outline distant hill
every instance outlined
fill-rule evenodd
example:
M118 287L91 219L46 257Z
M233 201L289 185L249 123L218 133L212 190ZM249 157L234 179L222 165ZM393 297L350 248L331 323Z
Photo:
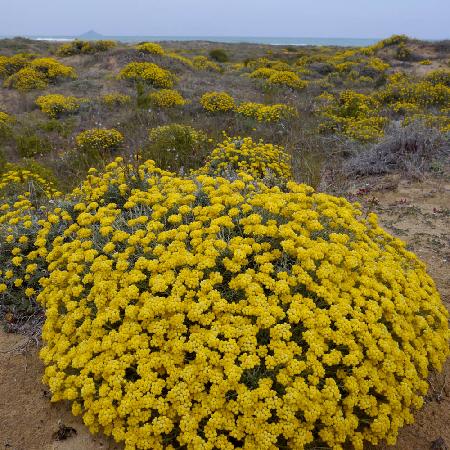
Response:
M79 39L90 40L100 40L104 38L104 36L100 34L93 30L91 30L78 36Z

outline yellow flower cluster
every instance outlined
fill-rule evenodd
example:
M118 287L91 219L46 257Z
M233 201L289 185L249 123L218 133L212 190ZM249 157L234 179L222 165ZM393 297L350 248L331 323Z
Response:
M450 70L448 69L439 69L429 72L425 77L425 81L427 81L434 85L436 85L440 84L445 86L450 87Z
M46 311L41 357L46 367L44 380L50 387L53 401L68 400L93 433L100 429L125 444L125 449L203 448L265 450L280 448L303 449L320 445L338 450L349 444L361 450L365 440L376 443L383 438L393 444L399 428L413 420L412 411L422 406L430 366L440 368L448 353L448 314L423 264L398 241L380 228L374 215L362 219L360 209L343 199L315 192L310 187L290 182L282 192L278 187L268 188L243 172L233 180L202 175L184 179L156 169L151 161L134 170L116 160L102 176L92 172L82 187L73 194L74 206L69 211L61 207L45 222L37 247L47 261L49 275L41 280L43 289L38 298ZM47 248L43 241L57 229L62 230Z
M14 88L25 91L35 89L43 89L50 83L56 82L60 79L67 78L76 78L76 74L73 68L62 64L52 58L45 58L29 59L25 62L22 56L17 65L18 70L12 73L4 80L4 87Z
M164 50L159 44L152 42L145 42L136 46L136 50L142 53L157 55L164 55Z
M34 247L38 233L46 219L46 210L42 205L49 200L55 201L61 194L57 192L52 183L37 174L27 170L11 167L7 164L7 171L0 176L0 299L0 319L6 314L19 315L34 314L36 307L36 294L40 288L38 280L43 274L45 263L41 253Z
M128 104L131 103L131 98L129 95L123 94L116 92L110 92L112 93L105 94L101 96L101 102L106 106L109 108L113 108L123 106Z
M220 112L225 112L233 110L235 106L235 102L233 98L229 94L225 92L208 92L202 95L200 102L202 106L205 110L213 113Z
M211 71L215 72L219 72L222 70L220 66L216 63L210 60L205 56L195 56L192 60L193 67L198 70Z
M149 102L153 105L162 108L170 108L180 106L184 106L187 102L179 92L175 90L169 89L161 89L161 90L153 92L148 95Z
M267 105L253 102L245 102L237 106L235 110L238 114L255 119L261 122L273 122L290 119L298 116L298 112L294 107L284 104Z
M373 97L350 90L346 90L341 92L337 97L330 94L322 94L319 98L322 104L319 108L319 113L324 120L320 125L319 129L323 132L329 132L329 131L341 133L353 139L364 141L373 141L384 135L384 129L387 119L378 114L379 103Z
M108 129L94 128L82 132L77 135L75 139L78 148L83 151L89 153L94 153L103 154L118 149L123 143L124 137L117 129Z
M244 172L251 175L254 179L262 179L273 176L281 182L292 179L292 173L290 163L290 156L286 153L282 147L260 141L253 141L251 137L241 138L233 138L229 137L214 150L213 150L205 165L200 169L199 173L206 174L213 176L225 176L229 174Z
M290 88L298 90L304 89L308 85L307 81L301 79L295 72L289 71L277 71L268 77L267 82L268 86L281 86Z
M158 88L172 88L177 79L175 75L168 70L162 68L156 64L147 62L131 62L121 70L118 76L119 79L124 79L136 82L144 82L152 85Z
M194 67L193 62L188 58L184 56L174 52L167 52L166 54L165 52L165 57L176 61L180 62L186 66L191 67L191 68Z
M46 95L40 96L36 99L35 103L41 110L43 112L52 118L57 118L64 114L68 114L75 113L79 110L81 103L85 102L88 100L78 98L71 96L66 96L59 94L48 94Z
M388 82L384 88L374 93L374 97L382 103L388 105L398 101L402 101L416 104L423 109L449 105L450 101L450 82L448 76L445 71L432 72L424 79L416 82L410 80L406 74L399 72L394 74L389 77Z
M34 57L33 55L20 53L10 56L0 55L0 78L4 79L12 75L29 64L29 63Z
M57 55L63 57L67 56L71 56L81 54L93 54L101 52L104 52L117 46L117 42L112 40L107 40L87 41L75 39L74 41L64 44L59 47L57 51Z
M0 111L0 126L8 125L14 122L14 118L10 115L9 114L2 111Z
M250 78L265 79L267 86L282 86L287 87L298 90L304 89L308 85L307 81L300 79L297 73L293 72L290 68L287 70L277 70L273 64L271 67L262 67L258 68L252 72L248 75Z
M83 184L62 198L43 188L53 202L52 208L37 208L30 193L18 197L6 192L13 184L26 185L33 174L11 172L0 179L0 245L0 314L10 298L37 299L46 311L41 354L45 367L44 380L52 391L52 401L67 400L93 433L102 430L125 444L126 450L187 448L270 450L282 447L300 450L319 446L341 450L349 445L362 450L364 441L394 443L400 427L413 421L412 412L422 405L430 368L440 369L449 354L448 314L424 265L399 241L381 229L374 214L363 216L358 205L288 180L291 176L288 155L279 147L246 139L228 139L215 150L203 169L184 178L161 170L151 160L137 167L116 159L102 175L92 168ZM265 181L268 170L287 180L271 188Z

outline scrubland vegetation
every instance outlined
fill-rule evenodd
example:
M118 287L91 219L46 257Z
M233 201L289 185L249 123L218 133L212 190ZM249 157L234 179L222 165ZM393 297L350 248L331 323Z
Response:
M429 374L441 369L449 354L448 312L424 264L400 240L387 233L365 206L335 195L356 178L394 173L406 177L447 176L450 126L450 43L422 43L400 35L367 48L289 47L186 43L143 43L133 46L107 41L54 44L17 39L0 41L0 319L10 331L42 335L43 379L51 391L52 401L67 400L92 432L102 431L130 449L268 449L363 448L366 443L395 443L399 429L412 422L426 395Z

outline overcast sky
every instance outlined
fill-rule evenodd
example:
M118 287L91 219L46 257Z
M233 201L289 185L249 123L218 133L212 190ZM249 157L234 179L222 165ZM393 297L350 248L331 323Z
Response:
M104 35L233 36L301 37L345 37L380 38L395 34L406 34L412 37L436 39L450 38L450 0L0 0L0 35L77 35L92 29Z

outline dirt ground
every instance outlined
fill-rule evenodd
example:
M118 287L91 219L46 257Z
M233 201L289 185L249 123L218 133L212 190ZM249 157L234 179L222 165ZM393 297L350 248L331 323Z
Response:
M75 450L118 449L123 448L103 436L91 436L80 419L72 416L68 404L63 403L53 404L49 401L48 389L41 383L42 365L38 359L36 346L32 346L23 351L13 351L25 341L22 336L0 332L0 450ZM409 247L419 255L428 265L429 272L435 279L444 301L450 310L450 275L449 271L450 247L450 183L439 179L428 179L421 182L410 182L394 177L384 177L383 179L369 180L354 186L349 194L352 199L357 199L378 213L385 228L408 243ZM450 446L450 361L448 361L442 374L433 375L430 379L430 389L424 408L416 414L416 423L403 429L395 446L379 445L376 450L447 450ZM56 434L61 424L74 429L77 433L64 440L57 440Z

